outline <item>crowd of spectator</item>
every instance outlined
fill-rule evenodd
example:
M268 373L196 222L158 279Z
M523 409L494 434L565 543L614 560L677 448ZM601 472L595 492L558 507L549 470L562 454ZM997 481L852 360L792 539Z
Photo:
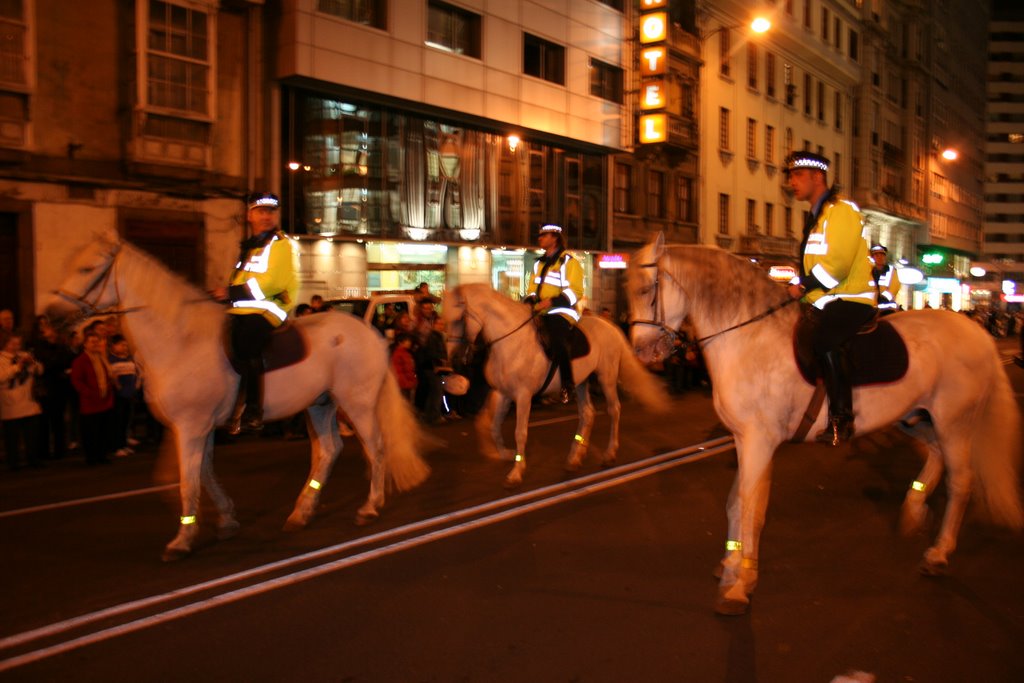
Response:
M28 336L15 329L12 311L0 311L0 421L2 425L5 464L9 470L46 467L47 461L63 459L79 447L87 465L109 464L111 458L132 455L137 445L135 415L145 416L147 438L158 440L160 428L148 414L141 399L142 376L114 317L92 321L80 329L64 334L44 316L35 316Z

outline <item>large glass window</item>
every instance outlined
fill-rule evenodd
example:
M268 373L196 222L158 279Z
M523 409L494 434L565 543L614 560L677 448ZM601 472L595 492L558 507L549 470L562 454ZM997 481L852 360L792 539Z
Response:
M381 29L386 29L386 14L387 0L317 0L316 7L317 11L339 17L347 20Z
M565 82L565 48L530 34L524 33L523 46L523 72L528 75L534 76L563 86Z
M623 70L618 67L590 58L590 94L619 104L623 104Z
M284 124L282 224L288 232L423 241L498 243L533 245L537 225L548 222L563 225L573 248L600 248L607 216L606 157L522 140L513 144L503 135L379 106L287 89Z
M151 107L188 115L208 116L210 100L210 62L212 33L208 27L208 15L204 12L161 0L148 0L148 23L145 58L146 64L146 103Z
M427 45L440 48L456 53L476 58L481 57L481 19L479 15L435 0L428 2L428 16Z

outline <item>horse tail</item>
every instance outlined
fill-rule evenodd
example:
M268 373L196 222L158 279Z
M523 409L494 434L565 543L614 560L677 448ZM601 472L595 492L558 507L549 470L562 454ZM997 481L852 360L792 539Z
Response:
M635 355L632 347L620 330L615 329L615 338L621 343L620 362L620 382L629 395L638 400L648 411L663 414L668 412L670 405L670 401L662 382L650 372L646 368Z
M993 522L1018 531L1024 526L1024 510L1021 502L1019 473L1022 443L1021 415L1009 380L999 361L998 354L993 353L993 381L979 408L971 443L972 462L979 499L987 510Z
M376 411L379 428L382 434L385 466L389 485L399 492L413 488L423 482L429 474L430 468L419 454L425 438L409 403L401 393L397 380L389 367L378 397Z

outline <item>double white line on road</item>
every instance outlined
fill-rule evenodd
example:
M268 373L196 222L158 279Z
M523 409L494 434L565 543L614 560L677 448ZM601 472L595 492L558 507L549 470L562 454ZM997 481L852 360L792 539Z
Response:
M0 672L143 629L299 583L329 573L575 499L733 449L733 437L725 436L671 451L565 482L522 493L375 534L152 597L130 602L0 639L0 652L15 650L47 638L54 638L95 623L139 612L303 564L323 560L321 564L208 597L199 598L188 604L11 656L0 661ZM363 547L410 535L415 535L384 546L332 560L326 559Z

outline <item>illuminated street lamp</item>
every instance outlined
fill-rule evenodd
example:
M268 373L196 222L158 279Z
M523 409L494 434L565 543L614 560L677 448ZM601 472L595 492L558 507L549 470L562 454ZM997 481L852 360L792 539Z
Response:
M953 148L947 148L942 151L940 156L944 159L948 161L954 161L959 157L957 150Z

